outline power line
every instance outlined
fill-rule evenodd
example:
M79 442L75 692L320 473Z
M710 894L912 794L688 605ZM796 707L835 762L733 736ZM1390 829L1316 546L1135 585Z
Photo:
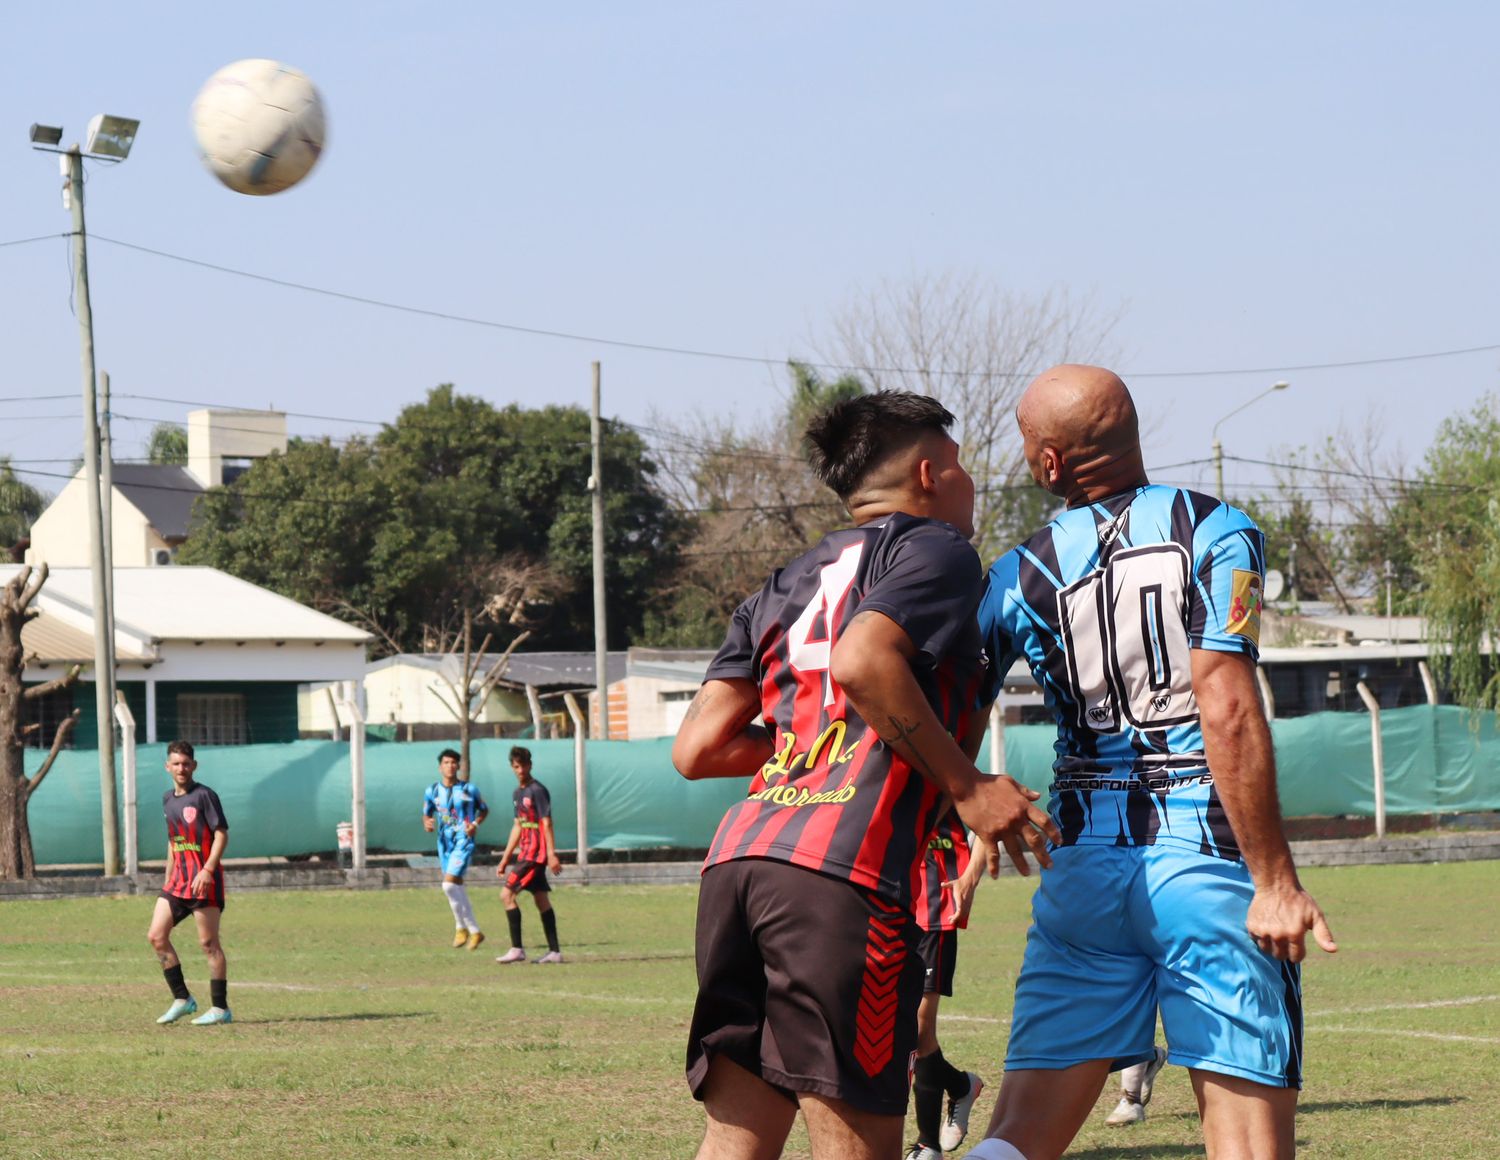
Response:
M612 338L467 316L339 291L208 262L92 233L93 240L208 270L353 303L435 319L508 332L616 348L776 367L784 366L790 358L777 358ZM1124 377L1135 379L1200 378L1355 368L1455 357L1500 351L1500 343L1409 354L1271 366L1162 371L1130 371ZM798 359L804 365L818 370L860 374L930 375L946 379L1028 379L1038 371L950 371L938 368L863 366Z

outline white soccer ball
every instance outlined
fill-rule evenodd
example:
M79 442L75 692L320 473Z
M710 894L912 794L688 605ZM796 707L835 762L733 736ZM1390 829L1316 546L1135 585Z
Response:
M303 179L318 160L325 141L325 116L320 95L308 77L298 70L270 59L243 59L214 72L199 92L192 107L193 128L206 168L235 192L253 195L273 194L286 189Z

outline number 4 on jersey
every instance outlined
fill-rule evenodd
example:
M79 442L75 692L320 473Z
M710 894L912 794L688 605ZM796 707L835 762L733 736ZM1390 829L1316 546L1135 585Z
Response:
M791 627L788 637L788 653L791 666L799 673L822 673L824 677L824 706L833 705L835 698L835 689L829 672L833 627L838 621L838 614L857 573L863 547L861 542L845 549L839 557L821 570L819 592L803 610Z

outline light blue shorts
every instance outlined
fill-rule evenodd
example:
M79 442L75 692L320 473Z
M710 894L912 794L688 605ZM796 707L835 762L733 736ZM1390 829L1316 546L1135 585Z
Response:
M464 877L475 852L475 845L472 840L466 838L439 848L439 859L444 875L459 878Z
M1245 865L1163 845L1133 847L1075 846L1053 850L1054 867L1042 872L1015 997L1006 1069L1061 1069L1089 1060L1108 1059L1119 1068L1151 1057L1159 1008L1172 1064L1240 1077L1275 1087L1302 1087L1302 1018L1300 968L1259 951L1244 928L1253 888Z

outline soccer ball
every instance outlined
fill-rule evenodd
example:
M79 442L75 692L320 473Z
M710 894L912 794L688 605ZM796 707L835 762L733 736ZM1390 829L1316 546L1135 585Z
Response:
M192 107L193 128L206 168L231 189L242 194L265 195L283 191L303 179L316 163L325 140L325 116L319 93L307 76L295 68L266 59L246 59L229 64L212 75L199 92Z

